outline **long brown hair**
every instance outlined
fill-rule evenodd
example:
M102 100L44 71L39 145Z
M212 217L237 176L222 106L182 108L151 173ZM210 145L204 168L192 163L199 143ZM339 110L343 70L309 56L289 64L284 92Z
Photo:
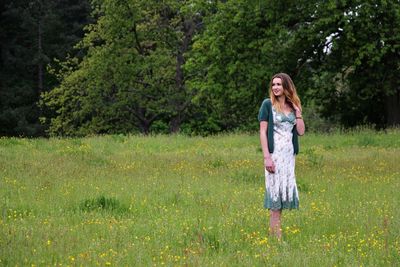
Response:
M286 98L286 102L288 102L292 107L294 109L293 105L294 105L298 106L301 111L301 103L300 99L297 94L296 88L292 80L288 74L284 73L279 73L274 75L271 79L269 86L270 93L270 97L273 105L278 111L282 111L282 107L280 106L278 101L272 91L272 83L273 79L278 78L280 78L282 82L282 86L284 90L284 94Z

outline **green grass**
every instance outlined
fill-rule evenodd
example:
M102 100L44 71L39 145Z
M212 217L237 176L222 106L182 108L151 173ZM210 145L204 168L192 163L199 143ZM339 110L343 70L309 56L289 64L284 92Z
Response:
M195 266L400 266L400 130L391 130L385 133L368 131L326 135L310 134L300 138L301 151L296 160L297 179L300 192L300 210L283 213L283 243L267 237L268 212L263 209L264 185L262 158L257 135L236 134L210 137L160 136L101 136L76 139L34 139L0 138L0 266L47 266L51 265L114 266L184 265Z

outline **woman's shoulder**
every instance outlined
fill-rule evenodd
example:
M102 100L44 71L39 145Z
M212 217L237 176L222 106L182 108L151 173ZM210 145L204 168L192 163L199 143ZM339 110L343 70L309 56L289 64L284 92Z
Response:
M262 105L271 105L271 103L272 103L270 98L267 98L263 100Z
M268 99L264 99L261 106L259 110L259 114L258 117L259 121L268 121L271 111L272 104L271 106L271 100L267 98Z

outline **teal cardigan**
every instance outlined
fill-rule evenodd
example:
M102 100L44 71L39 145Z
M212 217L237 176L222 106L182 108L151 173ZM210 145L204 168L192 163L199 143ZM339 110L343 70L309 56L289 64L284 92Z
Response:
M274 149L274 142L273 135L274 127L272 109L272 103L270 99L265 99L262 104L259 111L258 118L259 121L266 121L268 122L267 131L268 149L270 153L273 153ZM296 126L294 126L292 132L293 132L292 141L294 150L294 154L298 154L299 150L298 135L297 131Z

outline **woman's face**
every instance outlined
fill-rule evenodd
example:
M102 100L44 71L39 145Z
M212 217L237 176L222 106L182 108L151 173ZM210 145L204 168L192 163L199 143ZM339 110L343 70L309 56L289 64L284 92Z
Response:
M272 82L272 91L275 96L275 97L279 97L283 95L284 95L284 90L282 85L282 81L281 78L274 78Z

